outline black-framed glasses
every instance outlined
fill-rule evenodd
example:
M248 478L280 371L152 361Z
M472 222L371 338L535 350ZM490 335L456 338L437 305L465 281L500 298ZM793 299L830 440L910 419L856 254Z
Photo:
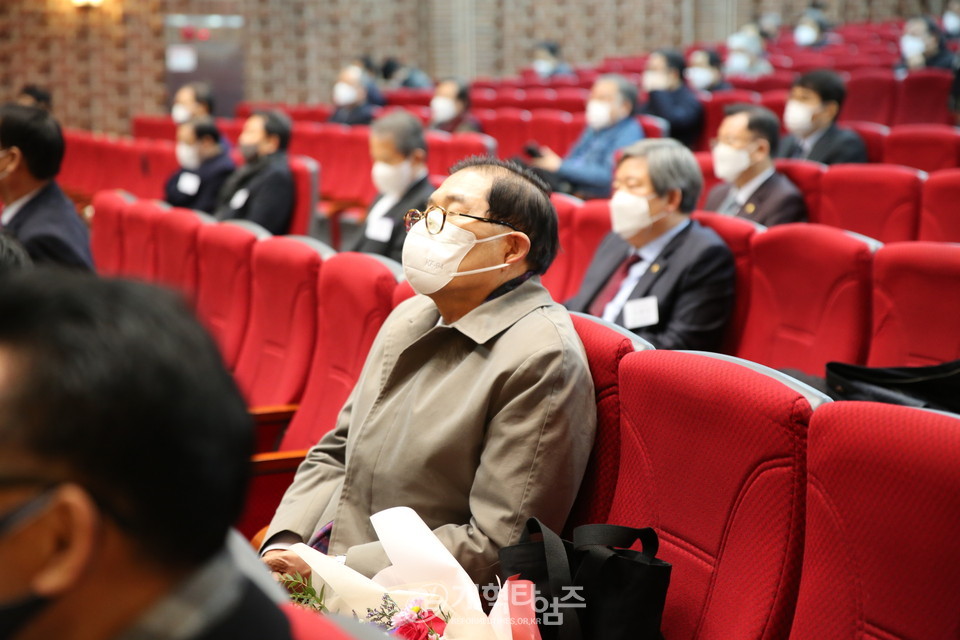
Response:
M25 520L38 513L50 500L57 485L37 480L22 480L10 483L0 478L0 484L42 484L43 490L6 513L0 516L0 536L5 535Z
M408 232L417 222L424 221L428 232L432 234L437 234L442 231L447 216L459 216L481 221L505 226L515 231L521 231L517 227L504 221L446 210L438 205L432 205L423 212L416 209L408 210L404 217L405 227Z

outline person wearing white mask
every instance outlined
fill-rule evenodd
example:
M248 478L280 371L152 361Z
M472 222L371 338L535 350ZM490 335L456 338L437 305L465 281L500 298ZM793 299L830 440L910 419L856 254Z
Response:
M195 118L214 117L214 98L210 85L204 82L192 82L182 86L176 91L171 111L171 116L175 123L179 125Z
M478 120L469 113L470 106L469 83L461 79L455 78L446 78L436 85L435 92L430 104L431 117L430 122L431 129L452 133L467 132L482 132L482 128Z
M960 37L960 0L950 0L947 4L944 12L942 16L942 24L944 35L950 40L955 40Z
M332 91L332 99L336 108L329 118L328 122L349 125L369 125L373 120L375 113L375 108L367 99L366 77L364 72L359 66L349 65L341 70Z
M613 197L610 201L612 231L603 240L596 251L576 295L564 303L568 309L592 314L624 326L660 349L719 350L733 306L735 273L733 254L714 231L690 219L703 185L700 168L691 151L673 139L652 139L638 142L624 150L615 174Z
M537 156L531 159L530 163L554 190L572 194L585 198L607 197L610 192L610 181L616 152L623 147L643 138L642 128L633 116L637 99L637 87L624 77L616 74L601 75L594 83L586 109L586 128L566 156L562 158L548 147L541 146L536 149Z
M708 195L704 206L706 210L742 217L768 227L777 224L806 221L807 213L803 195L786 176L776 171L770 153L778 147L780 123L776 115L764 107L741 104L728 107L712 149L713 173L724 182L713 187Z
M826 164L851 163L864 163L868 161L866 147L859 135L854 131L838 127L835 123L846 94L845 86L841 77L832 70L821 69L809 72L794 80L784 112L783 123L789 134L780 140L777 157L805 159Z
M536 45L533 51L533 59L531 65L532 68L541 79L548 79L553 77L572 76L574 75L572 68L561 59L560 44L554 41L542 41Z
M953 69L954 55L946 46L946 40L942 31L934 19L927 16L916 16L906 21L900 41L901 60L895 65L895 70L902 73L927 68Z
M702 129L704 114L702 105L697 97L684 81L686 65L682 54L678 51L670 49L659 49L648 57L643 77L643 88L647 95L647 101L641 109L642 113L657 116L668 121L670 126L669 136L691 148L697 143Z
M229 153L221 142L221 134L212 118L204 117L187 121L177 126L176 157L181 168L168 179L165 186L165 201L174 206L188 208L210 213L215 210L220 189L236 167Z
M536 517L553 530L561 530L576 497L593 443L597 412L594 388L585 353L568 312L550 296L537 277L549 267L558 249L557 220L546 185L529 170L512 162L479 156L456 165L422 211L409 212L409 230L403 251L403 271L417 295L399 304L382 326L336 426L306 456L266 532L262 558L273 572L306 574L310 570L287 545L304 541L370 577L390 564L370 522L370 514L402 504L415 510L478 585L495 584L499 548L518 542L527 517Z
M727 47L727 53L724 66L726 76L735 76L753 78L773 73L773 67L764 57L763 40L758 34L743 30L729 36L726 43Z
M814 50L822 48L827 42L826 38L827 24L822 20L816 16L808 14L801 17L796 26L793 33L794 42L797 46Z
M699 91L711 92L733 89L732 85L724 79L722 69L722 61L718 53L714 49L693 50L688 56L687 65L683 76L690 88Z
M383 255L400 262L406 233L404 226L404 215L411 209L423 209L434 188L429 181L426 163L426 144L422 125L419 118L406 111L395 111L374 121L370 131L370 154L373 161L372 176L378 195L369 208L360 234L350 250Z

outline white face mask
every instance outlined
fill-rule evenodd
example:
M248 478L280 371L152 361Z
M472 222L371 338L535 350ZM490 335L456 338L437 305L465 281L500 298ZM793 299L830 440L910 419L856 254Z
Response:
M750 152L746 149L739 149L724 143L719 143L712 149L713 171L715 176L728 183L733 183L752 163L750 157Z
M809 46L814 44L817 40L818 34L816 29L812 26L808 24L801 24L796 27L794 31L794 40L797 45L802 46Z
M655 70L648 70L643 72L642 81L643 88L646 92L661 90L665 90L669 88L669 78L666 72Z
M412 181L413 169L411 161L408 159L398 164L391 164L384 162L375 162L372 167L371 174L372 180L379 193L396 197L402 196L406 191Z
M475 245L495 240L511 234L508 232L478 240L474 234L453 224L448 221L439 234L430 234L427 230L425 221L421 220L414 225L407 234L402 251L402 263L405 276L414 290L420 294L427 295L437 292L448 284L455 277L475 274L500 269L509 265L505 263L489 267L460 272L456 271L464 258Z
M714 84L714 73L710 68L702 67L687 67L684 74L686 80L694 89L702 91Z
M788 100L785 107L783 121L786 128L792 134L803 137L812 132L814 128L813 117L816 110L814 107L795 100Z
M195 170L201 165L198 146L183 142L177 142L175 149L176 158L181 167L188 170Z
M903 35L900 40L900 49L903 57L907 59L922 55L925 53L926 46L922 38L912 35Z
M182 124L190 120L192 116L191 110L187 106L177 103L172 106L171 113L172 118L176 124Z
M627 191L618 190L610 200L610 208L612 229L625 240L629 240L636 235L667 215L666 211L655 217L651 216L649 201L654 195L645 197L635 195Z
M960 34L960 14L950 11L944 13L942 18L943 22L943 27L946 32L952 35Z
M457 114L456 102L452 99L447 97L437 96L432 98L430 105L432 122L443 123L454 119Z
M338 82L334 84L333 93L333 100L334 104L340 107L352 105L358 101L359 93L356 87L345 82Z
M545 77L550 75L554 69L554 64L549 60L540 58L542 59L536 59L532 62L532 66L535 72L542 77Z
M602 100L592 99L587 102L585 117L586 122L590 128L597 130L606 128L613 124L612 105L608 102Z
M751 61L749 55L743 52L736 51L729 54L725 62L725 69L728 74L732 74L734 75L746 73L750 68Z

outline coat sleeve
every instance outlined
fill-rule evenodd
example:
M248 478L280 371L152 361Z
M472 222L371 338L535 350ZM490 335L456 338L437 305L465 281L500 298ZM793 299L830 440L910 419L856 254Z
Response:
M859 134L853 131L845 131L843 137L838 140L831 151L827 164L854 163L864 163L868 162L867 150L865 144Z
M577 187L588 187L600 192L608 193L613 179L614 161L616 151L643 138L643 133L638 123L632 122L619 128L602 157L597 158L577 160L576 147L567 156L572 160L564 160L557 172L558 176L573 183ZM584 137L582 135L576 146L583 143Z
M789 191L784 193L779 197L764 205L768 212L761 223L768 227L780 224L802 222L807 221L807 208L801 192Z
M485 585L497 573L499 548L517 542L527 518L534 516L556 531L562 528L578 490L592 445L596 421L596 408L592 380L583 357L567 346L545 348L530 356L518 367L511 371L490 404L491 415L487 424L486 435L468 501L471 514L468 523L441 525L434 532L475 581ZM352 546L347 553L346 564L366 575L372 575L389 564L380 542Z
M703 116L703 107L692 94L678 93L667 91L651 91L649 95L647 108L649 112L659 115L669 121L672 131L685 131L698 126Z

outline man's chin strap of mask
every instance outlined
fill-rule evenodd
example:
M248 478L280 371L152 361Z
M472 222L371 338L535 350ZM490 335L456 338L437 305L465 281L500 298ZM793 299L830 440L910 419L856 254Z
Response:
M0 602L0 638L13 638L16 633L34 618L41 613L43 609L52 602L49 598L31 594L13 602Z

